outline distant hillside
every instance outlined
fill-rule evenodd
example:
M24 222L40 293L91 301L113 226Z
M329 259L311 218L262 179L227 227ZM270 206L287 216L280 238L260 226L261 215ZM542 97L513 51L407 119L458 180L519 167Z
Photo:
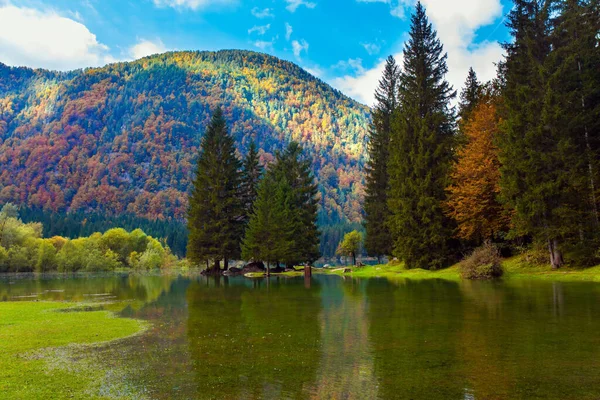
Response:
M349 221L359 221L363 188L360 170L365 161L369 109L345 96L292 63L259 53L240 51L174 52L148 57L134 62L113 64L105 67L64 73L8 67L0 63L0 203L8 201L55 211L92 211L116 215L126 213L151 219L184 218L187 206L187 193L201 135L215 106L222 105L234 136L243 154L252 139L265 151L260 155L266 163L291 140L299 141L314 159L314 170L319 182L322 195L321 224L332 224Z

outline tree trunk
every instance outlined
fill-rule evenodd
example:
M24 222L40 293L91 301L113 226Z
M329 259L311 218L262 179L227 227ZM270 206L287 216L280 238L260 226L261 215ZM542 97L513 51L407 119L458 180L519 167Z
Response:
M229 261L227 257L225 257L224 260L224 271L227 271L229 266Z
M550 255L550 259L552 267L552 269L559 269L563 264L564 263L562 254L558 247L558 240L556 239L550 239L548 242L548 247Z
M353 261L353 265L356 266L356 253L353 252L352 255Z
M584 135L586 146L588 162L589 183L590 187L591 194L592 210L596 227L600 223L599 219L598 206L596 197L596 193L595 173L593 165L592 151L589 138L589 134L587 125L584 125ZM583 95L581 97L582 112L586 111L585 110L585 99ZM578 68L580 75L582 72L581 61L578 61Z
M267 277L271 276L270 275L270 264L271 263L267 262Z
M220 270L220 260L215 259L214 261L213 270L214 273L218 273Z

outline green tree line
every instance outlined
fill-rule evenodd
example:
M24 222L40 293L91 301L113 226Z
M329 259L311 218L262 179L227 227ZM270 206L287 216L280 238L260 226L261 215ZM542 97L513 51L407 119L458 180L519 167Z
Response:
M367 252L373 256L391 255L405 262L408 267L432 269L444 267L454 262L467 250L491 241L506 244L531 243L537 248L545 248L550 265L556 269L567 263L586 265L596 263L600 254L599 195L598 189L600 150L600 7L597 0L516 0L506 20L513 40L503 45L507 54L498 67L498 76L490 82L481 84L471 68L456 111L452 105L457 93L445 79L448 69L442 44L427 17L425 7L419 2L411 19L410 37L405 46L402 66L389 57L377 91L370 134L370 158L366 171L365 223Z
M69 239L59 236L42 238L43 226L40 222L24 223L19 217L19 210L13 205L7 202L0 212L0 272L86 272L113 271L119 269L130 269L144 271L173 267L178 260L176 256L172 255L169 248L164 246L157 240L138 229L129 232L121 228L114 228L102 233L95 232L88 237Z

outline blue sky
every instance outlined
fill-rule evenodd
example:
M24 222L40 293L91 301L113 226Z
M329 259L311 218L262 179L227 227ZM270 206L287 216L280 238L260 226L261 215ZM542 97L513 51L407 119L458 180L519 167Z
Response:
M146 55L169 50L249 49L268 53L295 62L350 96L368 105L372 105L372 94L379 78L383 60L391 53L400 59L415 2L409 0L106 0L0 0L0 61L9 64L65 70L134 59ZM482 79L490 79L495 73L494 63L501 58L502 50L497 42L509 40L502 18L512 6L509 0L422 0L449 55L449 81L456 86L461 85L470 66L474 67Z

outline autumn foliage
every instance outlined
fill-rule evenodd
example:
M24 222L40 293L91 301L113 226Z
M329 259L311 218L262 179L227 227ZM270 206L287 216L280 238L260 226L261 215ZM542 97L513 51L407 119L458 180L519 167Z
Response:
M452 184L448 189L448 213L458 224L456 237L481 243L487 239L491 239L507 226L507 219L503 206L498 202L500 173L500 163L498 159L498 149L495 144L495 139L499 131L499 120L496 110L496 105L491 101L482 101L475 108L463 126L467 144L458 151L457 161L451 173Z

